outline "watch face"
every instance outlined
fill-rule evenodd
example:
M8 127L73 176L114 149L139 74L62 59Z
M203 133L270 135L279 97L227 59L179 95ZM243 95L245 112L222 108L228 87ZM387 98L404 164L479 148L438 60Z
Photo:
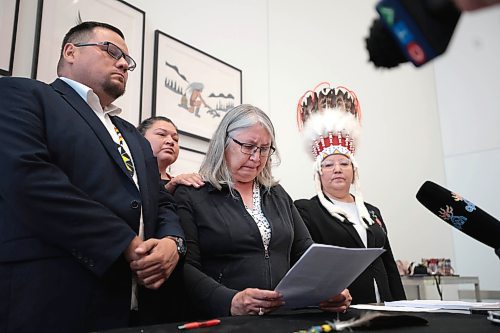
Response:
M186 251L187 250L183 239L181 238L176 238L177 248L177 250L181 256L185 255Z

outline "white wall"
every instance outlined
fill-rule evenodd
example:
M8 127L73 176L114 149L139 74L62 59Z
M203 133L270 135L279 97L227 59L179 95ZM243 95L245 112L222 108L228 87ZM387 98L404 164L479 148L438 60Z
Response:
M375 16L374 1L307 0L259 0L249 1L225 0L203 1L199 0L165 1L128 0L128 2L146 12L146 33L145 37L143 117L148 117L151 107L154 30L158 29L241 69L243 74L243 102L253 104L268 112L276 127L282 163L274 172L295 200L314 195L311 170L312 161L304 148L295 124L295 110L298 98L307 90L323 80L346 86L355 91L360 100L364 118L364 135L358 154L362 187L365 199L379 207L388 226L392 245L396 258L416 261L423 257L449 257L455 262L460 254L460 262L477 262L476 258L454 251L452 232L449 227L431 214L415 200L415 194L422 183L428 179L445 185L445 158L443 154L441 128L434 65L430 64L417 70L410 63L391 70L377 70L369 62L363 41ZM34 32L35 4L22 1L20 24L13 75L29 76ZM490 281L495 278L482 266L469 274L480 275L482 281ZM194 147L205 145L183 136L184 143ZM500 285L483 282L483 288L500 290Z
M282 167L276 171L293 198L309 197L314 194L312 182L311 160L305 151L295 126L295 109L299 97L318 82L329 81L349 87L357 92L363 112L364 136L358 153L362 188L366 200L380 207L388 226L395 257L418 261L423 257L453 257L451 236L447 226L436 222L415 199L416 192L425 179L443 180L444 174L441 149L434 144L440 141L439 127L432 66L417 72L410 64L391 71L377 70L367 61L368 55L364 46L364 39L375 15L372 4L361 5L356 2L327 1L288 1L285 10L282 2L270 1L270 50L271 114L275 119L283 160ZM443 235L441 245L427 245L430 241L428 230L436 230Z
M500 5L496 7L464 15L458 25L446 56L436 62L436 79L446 175L446 181L448 188L461 194L494 217L500 217L500 207L497 202L500 195L500 110L500 62L498 61L500 52ZM499 259L490 248L456 230L453 234L457 271L464 275L480 275L482 289L500 290L500 268Z

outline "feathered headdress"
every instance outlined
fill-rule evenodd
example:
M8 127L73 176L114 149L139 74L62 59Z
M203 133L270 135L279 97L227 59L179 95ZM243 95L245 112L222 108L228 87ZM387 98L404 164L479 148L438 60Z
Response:
M321 169L321 162L327 157L334 154L341 154L346 156L351 160L354 170L354 183L356 190L355 202L360 218L370 225L374 224L364 204L359 183L359 168L354 156L361 132L361 109L355 93L344 87L331 87L329 83L323 82L307 92L300 98L297 107L297 121L299 129L303 131L304 142L308 150L312 150L312 154L315 159L314 168L314 177L317 193L321 203L329 211L331 215L343 221L348 214L325 198L323 193L320 179Z

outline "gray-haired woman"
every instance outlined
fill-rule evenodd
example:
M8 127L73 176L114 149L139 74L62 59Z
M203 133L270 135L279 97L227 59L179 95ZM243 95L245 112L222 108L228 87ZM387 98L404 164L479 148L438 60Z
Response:
M271 164L279 160L276 146L274 128L268 116L258 108L250 105L240 105L228 111L213 136L200 172L206 183L204 187L198 188L179 186L175 194L182 225L185 231L188 248L184 270L184 278L192 304L200 311L193 316L200 317L265 314L283 306L283 296L273 289L294 263L313 242L288 193L272 177ZM318 305L325 311L345 311L351 302L349 291L345 291Z

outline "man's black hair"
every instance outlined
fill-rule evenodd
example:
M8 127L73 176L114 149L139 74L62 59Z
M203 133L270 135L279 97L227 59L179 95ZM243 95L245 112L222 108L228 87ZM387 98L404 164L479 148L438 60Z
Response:
M121 30L109 24L100 22L91 21L87 21L79 24L71 28L67 33L64 38L62 42L61 49L61 58L64 47L67 43L82 42L86 37L92 33L94 28L102 28L110 30L118 34L121 38L125 39L124 35Z

